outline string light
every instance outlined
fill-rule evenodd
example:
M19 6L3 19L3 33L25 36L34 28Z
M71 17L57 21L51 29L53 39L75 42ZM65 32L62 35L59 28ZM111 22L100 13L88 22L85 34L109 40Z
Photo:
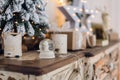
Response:
M64 5L65 5L64 1L63 0L59 0L59 4Z
M80 22L80 19L76 20L79 22Z
M74 11L76 11L76 8L73 8Z
M88 30L87 35L90 35L90 32Z
M17 20L16 22L15 20L15 24L18 24Z
M39 5L36 7L40 8L42 6Z
M77 28L74 29L77 31L79 31L79 29Z
M26 39L25 35L24 38L25 39Z
M89 29L92 33L93 29L92 28Z
M89 10L88 9L85 10L88 14Z
M91 23L91 20L88 20L88 23Z
M31 23L34 24L34 22Z
M81 0L82 3L87 3L87 1L85 0Z
M81 26L83 27L81 28L85 30L87 28L85 26Z
M41 27L39 30L41 31Z
M28 34L26 33L25 31L24 35Z
M67 6L67 10L70 10L69 6L68 8Z
M72 16L75 16L75 14L72 14Z
M13 14L14 17L16 14Z
M95 18L95 16L93 15L90 17Z
M1 27L0 29L1 31Z
M98 13L98 10L96 10L95 13Z
M83 12L83 9L79 9L80 12Z
M32 39L34 40L35 38L33 35Z
M23 22L26 20L22 19L22 23Z
M92 13L95 11L91 10L91 14Z

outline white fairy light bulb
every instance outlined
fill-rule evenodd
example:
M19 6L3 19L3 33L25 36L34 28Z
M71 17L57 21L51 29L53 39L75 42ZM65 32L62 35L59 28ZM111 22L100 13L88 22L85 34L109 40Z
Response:
M92 13L95 11L93 10L89 11Z
M59 0L59 2L61 5L65 5L64 0Z
M80 22L80 19L76 20L79 22Z
M85 30L87 28L85 26L81 26L83 27L81 28Z
M39 8L42 6L38 5L36 6Z
M85 10L88 14L89 10L88 9Z
M1 27L0 29L1 31Z
M22 23L23 22L26 20L22 19Z
M70 7L65 8L68 10L70 10Z
M78 9L74 8L72 9L75 11Z
M16 22L15 20L15 24L18 24L17 20Z
M33 35L32 39L34 40L35 38Z
M82 12L84 10L80 8L79 11Z
M39 30L41 31L41 27Z
M24 38L25 39L26 39L25 35Z
M89 29L91 33L93 30L92 28Z
M96 10L95 13L98 13L98 10Z
M87 35L90 35L90 32L88 30Z
M93 15L90 17L95 18L95 16Z
M75 31L79 31L79 29L77 28L75 28Z
M91 23L91 20L88 20L88 23Z
M72 14L72 16L75 16L75 14Z
M14 17L16 14L13 14Z
M85 0L81 0L82 3L87 3L87 1Z

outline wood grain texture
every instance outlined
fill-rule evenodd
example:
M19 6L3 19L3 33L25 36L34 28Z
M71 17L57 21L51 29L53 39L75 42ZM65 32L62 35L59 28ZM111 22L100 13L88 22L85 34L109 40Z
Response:
M94 56L98 54L102 51L104 51L112 46L113 46L119 43L119 41L114 41L116 42L110 42L110 45L103 47L97 47L88 49L81 51L74 52L70 52L70 54L66 55L56 55L56 58L54 59L39 59L38 56L39 55L38 52L35 51L24 53L22 58L17 59L5 58L2 56L0 56L0 70L4 70L9 71L17 72L25 74L40 75L42 75L50 72L66 65L78 60L79 59L83 57L90 57ZM32 56L29 56L30 55Z

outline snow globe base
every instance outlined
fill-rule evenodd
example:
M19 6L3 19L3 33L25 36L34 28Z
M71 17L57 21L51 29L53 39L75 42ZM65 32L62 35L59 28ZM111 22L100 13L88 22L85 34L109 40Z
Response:
M53 51L43 51L45 52L41 52L39 56L39 58L44 59L55 58L55 55Z

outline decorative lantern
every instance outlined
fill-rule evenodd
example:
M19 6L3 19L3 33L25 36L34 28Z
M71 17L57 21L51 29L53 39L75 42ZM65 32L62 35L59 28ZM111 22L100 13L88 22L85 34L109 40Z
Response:
M18 57L22 56L22 50L21 47L22 49L21 43L22 45L22 35L19 33L5 33L3 34L4 48L4 56L7 57Z

